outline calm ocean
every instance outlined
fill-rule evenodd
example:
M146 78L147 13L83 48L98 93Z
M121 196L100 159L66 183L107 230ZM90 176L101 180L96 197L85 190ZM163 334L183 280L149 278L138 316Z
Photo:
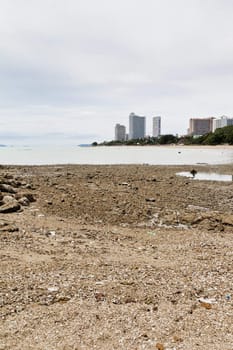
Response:
M24 147L13 146L9 147L0 147L0 164L19 165L71 164L140 164L163 165L190 165L207 163L208 164L225 164L233 162L233 147L207 147L163 146L126 146L100 147L56 146L42 146Z

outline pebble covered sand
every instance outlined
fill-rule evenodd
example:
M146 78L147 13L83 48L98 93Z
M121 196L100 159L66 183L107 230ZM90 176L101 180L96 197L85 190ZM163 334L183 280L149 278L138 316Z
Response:
M233 182L200 181L178 176L177 172L193 170L191 166L94 166L1 166L0 172L0 350L10 349L61 350L107 349L148 350L233 350ZM233 175L233 165L213 166L195 166L196 171L215 172Z

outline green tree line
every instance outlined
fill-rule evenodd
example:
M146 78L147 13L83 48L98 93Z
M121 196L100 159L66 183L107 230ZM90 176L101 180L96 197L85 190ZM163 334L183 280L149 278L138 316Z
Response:
M101 143L93 142L91 146L104 145L108 146L121 145L164 145L173 144L196 145L213 145L228 144L233 145L233 126L227 126L222 128L216 129L215 132L211 132L204 135L198 137L189 135L179 137L171 134L166 134L159 137L149 137L137 139L133 139L125 141L114 141L116 140L109 141L105 141Z

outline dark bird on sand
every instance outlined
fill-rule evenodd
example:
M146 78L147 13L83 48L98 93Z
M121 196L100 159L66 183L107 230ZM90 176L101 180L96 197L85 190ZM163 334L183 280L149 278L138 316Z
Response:
M189 172L192 174L193 178L194 178L197 173L198 172L194 169L193 169Z

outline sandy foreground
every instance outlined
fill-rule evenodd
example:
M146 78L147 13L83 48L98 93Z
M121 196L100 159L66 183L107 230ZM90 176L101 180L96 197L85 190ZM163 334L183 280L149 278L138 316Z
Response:
M132 350L141 349L176 350L180 349L233 350L233 182L198 181L176 176L177 171L192 170L187 166L71 166L13 167L0 167L0 249L0 350L13 349L69 350L74 349L125 349ZM216 171L225 174L233 174L233 165L213 167L205 166L196 167L197 170Z

